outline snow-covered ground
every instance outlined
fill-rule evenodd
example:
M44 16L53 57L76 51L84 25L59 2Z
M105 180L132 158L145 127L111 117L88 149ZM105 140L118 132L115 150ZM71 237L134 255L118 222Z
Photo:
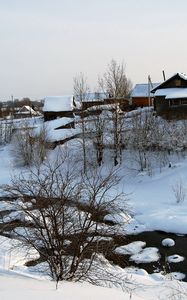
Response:
M94 287L88 284L63 283L59 285L59 289L55 290L55 284L47 279L30 272L29 268L23 266L24 262L22 253L10 250L12 249L10 240L0 237L0 299L5 300L13 299L17 300L26 299L54 299L75 300L84 299L131 299L136 300L145 299L167 299L179 289L186 294L182 297L177 299L187 299L187 287L185 283L178 283L174 280L166 279L163 275L159 274L148 275L144 270L138 269L120 270L127 273L129 279L127 285L132 290L132 299L129 292L115 289L111 289L98 287ZM122 180L119 186L119 190L123 189L128 195L128 204L132 213L131 219L128 225L124 227L125 231L129 233L137 233L143 231L159 230L181 234L187 234L187 185L185 181L187 166L187 158L172 160L171 165L163 167L161 171L156 169L154 173L151 177L145 172L126 172L125 165L122 165L121 170ZM14 163L14 159L12 154L14 150L10 145L0 147L0 184L9 183L13 174L19 174L20 170ZM141 262L147 260L152 261L160 258L155 248L150 249L146 248L140 253L144 244L138 243L139 251L135 246L118 249L118 251L130 253L132 260ZM181 262L184 258L176 254L168 258L170 262ZM174 191L182 189L183 193L182 201L178 201ZM183 274L178 273L173 274L174 278L182 279Z
M173 163L172 167L168 167L163 168L161 173L159 172L153 176L150 176L143 172L131 177L130 172L122 178L121 185L121 189L123 188L124 192L128 194L128 203L134 216L130 224L126 227L127 233L136 233L144 231L160 230L180 234L187 234L187 184L185 180L187 165L187 157L178 162ZM8 183L12 175L16 174L20 171L19 168L15 168L13 154L14 150L10 145L0 148L0 184ZM177 202L173 189L181 184L185 194L182 202ZM126 174L126 171L122 168L120 172Z
M153 176L149 176L145 173L139 173L136 177L130 178L125 177L123 181L125 188L125 192L129 194L130 204L134 213L135 222L133 221L131 225L134 223L134 227L129 226L129 232L136 232L158 230L180 234L187 234L187 184L185 179L187 167L187 157L175 163L170 167L163 168L161 173L159 172ZM184 200L178 203L173 189L183 190Z
M176 281L175 278L182 279L182 274L179 273L173 274L173 278L171 282L171 275L167 278L160 274L154 274L150 275L142 269L134 268L121 269L120 267L111 267L111 271L121 273L124 277L124 284L119 288L117 288L111 284L111 288L94 286L87 283L75 283L65 282L59 283L57 291L55 282L50 281L47 277L38 273L34 272L29 268L24 266L24 252L18 251L14 245L13 241L4 237L0 237L0 299L3 300L23 300L28 299L43 300L41 299L49 300L53 299L54 300L62 299L67 300L92 300L96 299L101 300L105 299L110 300L116 299L117 300L144 300L165 300L177 293L178 297L174 299L186 299L187 295L187 287L186 283Z
M28 277L12 271L5 271L1 269L0 272L0 299L3 300L34 300L32 299L39 300L62 300L101 300L105 299L110 300L127 300L131 299L134 300L164 300L176 294L181 298L174 298L177 299L186 299L187 295L186 294L185 285L181 283L180 284L175 281L162 281L160 278L154 279L144 275L132 275L131 279L135 284L135 288L131 293L113 288L108 288L93 286L89 284L73 283L66 282L59 284L57 291L55 288L55 284L46 280L40 280ZM179 288L180 292L177 292Z

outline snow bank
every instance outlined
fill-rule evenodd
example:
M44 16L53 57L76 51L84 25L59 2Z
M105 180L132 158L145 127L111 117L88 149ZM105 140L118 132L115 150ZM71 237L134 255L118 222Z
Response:
M158 252L159 250L157 248L153 247L150 247L143 249L140 253L132 255L130 258L130 260L135 261L137 263L147 263L154 262L159 260L160 256Z

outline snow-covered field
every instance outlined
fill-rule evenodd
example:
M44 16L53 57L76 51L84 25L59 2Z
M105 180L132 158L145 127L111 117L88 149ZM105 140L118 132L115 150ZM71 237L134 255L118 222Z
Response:
M111 288L95 286L85 283L75 283L65 282L59 283L57 291L56 288L55 282L50 281L46 276L42 276L35 272L31 271L32 268L28 268L24 266L24 254L19 251L13 246L12 241L4 237L0 237L0 299L3 300L23 300L28 299L43 300L41 299L49 300L53 299L56 300L60 299L69 300L92 300L96 299L101 300L105 299L110 300L116 299L117 300L142 300L164 300L177 294L176 299L187 299L187 287L186 283L174 280L174 276L180 280L180 274L173 274L173 278L171 281L171 274L168 278L160 274L154 274L150 275L145 271L141 269L135 268L120 269L119 267L113 267L113 272L121 272L125 279L123 286L116 288L115 285Z
M120 270L127 275L127 281L126 285L129 289L124 291L113 288L111 289L98 287L94 287L88 284L72 283L65 282L59 285L58 291L55 288L55 284L47 279L31 272L28 268L24 267L23 253L18 253L12 250L12 242L6 238L0 237L0 299L5 300L13 299L17 300L26 299L55 299L73 300L86 299L131 299L135 300L146 299L170 299L169 297L176 294L182 297L174 299L187 299L187 287L186 283L178 282L159 274L148 275L146 271L139 269L132 269ZM185 180L187 167L187 158L181 158L172 161L171 165L163 167L162 170L155 170L154 174L151 176L145 172L126 172L125 165L122 165L120 172L122 176L122 180L119 186L119 190L123 189L128 195L128 204L132 213L130 221L128 225L124 227L125 231L130 234L145 231L159 230L181 234L187 234L187 185ZM14 150L10 145L0 146L0 184L9 183L12 175L16 175L20 172L19 168L15 166L14 159L12 154ZM137 245L132 245L115 251L130 252L134 261L148 260L153 261L153 259L158 260L159 256L156 249L141 248L145 246L141 242ZM184 258L176 255L168 258L168 262L182 262ZM177 201L176 194L177 189L182 189L183 194L182 201ZM182 279L182 274L174 274L174 278Z
M158 230L180 234L187 234L187 183L185 179L186 178L187 162L187 158L185 158L172 164L172 166L163 168L161 173L159 172L153 176L149 176L145 173L139 173L136 177L130 178L125 177L123 181L125 192L129 194L130 204L134 213L135 223L135 227L129 226L129 232L136 232ZM184 197L183 201L178 203L174 192L174 188L183 189Z
M173 299L186 299L185 289L184 284L180 283L180 285L175 281L161 281L159 279L152 279L144 275L132 275L131 279L135 284L134 290L130 293L113 288L108 288L93 286L89 284L71 283L65 282L59 285L57 291L55 288L55 284L46 280L41 280L29 277L10 271L5 271L1 269L0 272L0 300L26 300L32 300L61 300L59 299L68 300L95 300L93 299L101 300L105 299L110 300L150 300L161 300L170 299L171 296L179 295Z

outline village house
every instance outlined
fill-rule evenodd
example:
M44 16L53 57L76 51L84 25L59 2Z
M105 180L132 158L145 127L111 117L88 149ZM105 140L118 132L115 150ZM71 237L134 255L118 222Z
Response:
M153 88L151 92L154 94L154 107L157 113L158 114L163 116L167 118L187 118L187 75L186 75L182 73L176 73L171 77L160 84L157 87Z
M23 106L13 113L13 117L16 118L23 118L34 117L42 115L40 113L35 111L32 107L25 105Z
M93 93L88 93L84 95L83 95L82 99L78 96L74 96L74 109L75 113L85 116L93 114L94 115L99 114L104 110L111 110L111 112L114 108L114 106L118 105L121 110L125 110L129 105L129 99L125 98L115 98L109 97L108 93L100 92L97 92Z
M160 84L157 83L146 83L142 84L136 84L133 90L132 89L131 98L131 102L133 106L137 107L152 106L153 104L154 98L154 94L150 91L154 88Z
M95 106L99 106L104 104L104 100L108 97L107 96L105 93L97 92L90 92L85 94L84 94L80 96L74 96L74 105L75 109L80 110L85 110L91 107Z
M71 95L67 95L69 96L51 96L45 97L44 102L43 112L44 114L44 121L48 121L63 117L70 118L74 118L73 109L73 96Z

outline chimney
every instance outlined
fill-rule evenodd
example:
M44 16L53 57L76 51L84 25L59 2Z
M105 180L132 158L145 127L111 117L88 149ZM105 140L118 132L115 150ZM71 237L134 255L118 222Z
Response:
M164 81L166 80L165 73L164 69L162 72L163 73L163 77Z

